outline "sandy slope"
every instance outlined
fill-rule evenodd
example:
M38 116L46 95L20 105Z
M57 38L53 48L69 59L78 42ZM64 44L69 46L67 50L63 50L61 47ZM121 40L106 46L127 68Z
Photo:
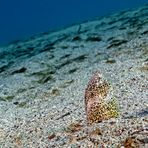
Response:
M133 11L126 11L102 18L99 18L93 21L80 24L55 32L48 33L33 37L27 40L9 45L0 49L0 139L0 145L2 148L9 147L26 147L24 148L48 147L75 148L80 147L84 148L91 147L122 147L120 146L129 147L133 145L136 147L148 147L148 117L147 119L148 111L148 5ZM86 126L86 119L84 103L84 92L88 82L92 74L95 70L99 70L111 84L114 92L114 96L118 101L120 108L120 116L116 119L112 119L90 126Z

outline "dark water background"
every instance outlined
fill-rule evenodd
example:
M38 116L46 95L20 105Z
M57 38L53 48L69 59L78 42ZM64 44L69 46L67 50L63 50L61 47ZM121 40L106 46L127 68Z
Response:
M92 19L92 18L107 15L115 12L138 7L148 3L148 0L0 0L0 45L3 45L10 42L15 40L19 40L39 33L58 28L80 22Z

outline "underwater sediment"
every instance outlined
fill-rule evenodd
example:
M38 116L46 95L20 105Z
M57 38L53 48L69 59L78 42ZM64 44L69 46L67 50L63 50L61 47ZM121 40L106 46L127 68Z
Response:
M124 146L125 148L134 147L148 147L147 129L148 121L148 54L148 5L132 11L124 11L108 16L96 19L92 21L86 22L53 32L49 32L36 36L32 37L27 40L17 42L4 47L0 47L0 147L57 147L81 147L85 148L90 147L120 147ZM101 118L94 114L96 123L92 122L91 125L87 125L87 116L86 107L89 108L88 101L89 98L98 99L98 95L101 99L106 99L106 93L110 95L110 83L112 87L113 96L117 101L120 113L117 117L113 116L109 113L109 117ZM95 93L91 94L87 93L87 95L93 95L93 97L86 97L85 92L88 88L88 82L95 71L99 71L107 81L103 80L105 90L101 96L101 98L94 88ZM110 105L114 105L114 102L109 102L109 107L105 105L105 109L102 113L109 109ZM101 91L102 85L100 89L97 86L97 91ZM86 98L86 103L84 97Z

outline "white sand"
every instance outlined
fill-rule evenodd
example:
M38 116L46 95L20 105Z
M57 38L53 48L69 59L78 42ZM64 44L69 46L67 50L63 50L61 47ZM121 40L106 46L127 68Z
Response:
M98 147L127 147L125 143L134 143L136 147L148 147L148 67L148 5L136 10L116 14L93 21L73 26L60 31L34 37L26 41L19 42L0 49L0 101L0 129L0 147L4 148L17 147L34 148L39 147L43 148L47 147L52 148L75 148L80 147L84 148L97 146ZM116 119L112 119L90 126L86 126L86 119L84 101L84 92L91 75L98 69L113 86L114 96L118 101L120 108L120 116ZM101 135L92 134L92 130L96 128L101 131ZM77 124L78 130L72 129L71 124ZM124 142L128 137L132 137L132 141Z

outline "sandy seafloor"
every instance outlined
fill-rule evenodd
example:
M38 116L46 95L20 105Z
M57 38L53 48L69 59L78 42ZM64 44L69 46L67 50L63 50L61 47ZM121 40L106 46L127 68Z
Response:
M92 148L100 147L98 148L144 148L148 147L148 5L132 11L125 11L105 17L79 24L54 32L46 33L32 37L27 40L16 42L4 47L0 47L0 147L3 148ZM84 92L89 80L93 73L98 70L101 72L113 88L114 97L118 100L120 111L119 117L115 119L111 119L89 126L86 123L86 118L84 102Z

